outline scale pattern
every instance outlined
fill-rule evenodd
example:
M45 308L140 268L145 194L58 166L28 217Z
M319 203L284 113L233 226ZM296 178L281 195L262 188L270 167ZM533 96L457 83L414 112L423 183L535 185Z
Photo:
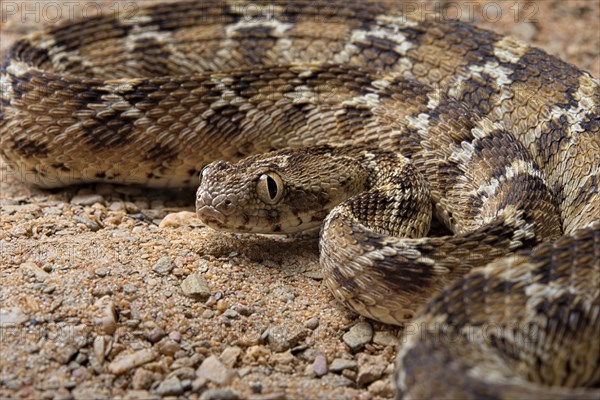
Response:
M597 397L600 380L600 233L600 198L598 192L600 157L600 92L598 79L525 43L456 21L434 18L422 20L402 11L403 3L351 0L242 1L204 0L170 3L144 8L134 15L103 16L75 22L28 36L14 45L0 68L0 153L25 182L48 188L88 182L105 182L163 187L195 187L201 168L217 159L231 162L278 149L334 144L356 148L357 171L380 173L387 151L403 158L401 164L423 178L435 215L454 235L441 238L402 238L391 236L397 227L381 225L373 198L384 193L374 182L363 182L366 192L354 194L327 215L321 235L321 258L327 282L337 298L363 314L391 323L407 323L395 378L399 397L421 398L434 393L460 397L490 396L500 398L524 395L551 398Z

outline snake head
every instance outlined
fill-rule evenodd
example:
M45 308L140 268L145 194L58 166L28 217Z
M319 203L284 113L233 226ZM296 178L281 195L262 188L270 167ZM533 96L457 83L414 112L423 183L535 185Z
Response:
M277 234L298 232L319 227L325 217L333 207L356 193L363 185L367 175L360 165L348 161L347 157L338 155L328 145L302 149L284 150L246 158L237 163L218 161L207 165L202 172L196 199L197 216L207 225L215 229L244 233L270 233Z

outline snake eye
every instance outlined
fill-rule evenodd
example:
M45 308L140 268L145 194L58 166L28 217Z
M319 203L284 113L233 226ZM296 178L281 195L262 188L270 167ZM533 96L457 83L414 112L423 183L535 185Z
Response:
M200 182L202 182L203 179L207 173L209 169L209 165L205 165L202 169L199 175Z
M205 165L200 172L200 183L206 176L206 175L210 169L210 165Z
M260 200L267 204L272 205L278 203L281 199L283 195L283 182L279 175L272 173L267 173L260 176L257 186L257 193Z

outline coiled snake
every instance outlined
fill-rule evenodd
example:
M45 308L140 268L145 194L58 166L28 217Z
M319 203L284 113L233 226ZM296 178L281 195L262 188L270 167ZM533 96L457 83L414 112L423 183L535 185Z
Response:
M218 159L204 171L197 201L199 216L212 227L242 231L289 232L321 225L321 258L326 282L340 301L366 316L390 323L409 323L400 347L395 381L399 397L422 398L435 393L451 397L493 397L583 398L600 395L600 198L598 194L600 155L600 94L598 79L522 42L452 20L432 18L422 20L402 12L402 6L352 0L242 1L205 0L151 6L129 16L101 16L61 26L22 39L11 49L0 71L0 152L25 182L47 188L98 181L159 187L195 186L202 167ZM425 239L432 214L453 234Z

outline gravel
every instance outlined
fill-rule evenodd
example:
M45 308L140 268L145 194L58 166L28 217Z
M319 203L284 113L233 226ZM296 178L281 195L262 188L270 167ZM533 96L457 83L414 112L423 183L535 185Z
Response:
M143 349L136 352L127 354L121 355L113 361L108 365L108 371L113 374L120 375L129 371L132 369L140 366L150 362L156 359L158 355L157 353L151 350L147 349Z
M152 269L156 274L161 275L167 275L171 273L175 266L175 264L170 258L166 257L162 257L155 263Z
M91 206L97 203L104 203L105 201L102 195L91 193L89 194L78 194L74 196L71 200L71 204L83 206Z
M153 399L247 398L256 400L310 398L366 399L392 397L390 374L396 350L398 328L369 322L374 333L356 335L360 319L335 301L321 280L318 264L318 241L305 237L286 238L220 233L204 227L194 216L194 191L147 190L137 187L120 187L104 184L48 191L31 188L17 182L17 175L0 160L0 280L0 321L3 347L10 350L2 354L2 381L0 398L88 399L92 398ZM536 23L505 18L498 22L481 21L483 26L530 39L600 76L597 31L600 9L596 2L537 2ZM0 53L23 33L39 29L39 22L22 20L20 11L0 22ZM196 273L207 285L185 295L182 283ZM66 4L62 16L86 3L80 1L77 6ZM113 5L109 0L97 0L92 4ZM157 326L168 335L151 333ZM326 363L328 372L318 378ZM508 8L502 15L514 15Z
M190 275L182 282L181 287L184 295L200 301L205 301L211 296L211 292L208 284L201 274L197 273L194 273Z
M138 368L135 372L132 379L132 384L134 389L139 390L149 390L156 378L156 374L143 368Z
M328 373L328 369L327 360L325 356L321 354L315 358L315 360L312 365L313 372L314 372L316 376L320 377Z
M117 314L115 306L113 300L108 296L104 296L96 301L95 306L98 310L94 318L94 322L97 328L99 333L107 335L112 335L115 331L117 327Z
M230 390L226 389L212 389L206 391L201 395L200 400L236 400L240 397L234 392Z
M353 326L348 332L343 335L342 339L348 346L352 351L356 351L364 347L368 343L370 342L373 337L373 330L372 326L369 322L363 321Z
M225 365L229 368L233 368L242 353L242 348L235 346L233 347L228 347L224 349L219 358L223 363Z
M152 328L144 335L148 341L152 343L156 343L158 342L167 335L167 334L163 328L157 326Z
M2 327L6 327L17 326L22 324L29 320L28 315L23 312L20 308L16 307L9 307L5 308L0 308L0 323Z
M287 323L271 327L268 333L268 340L271 350L275 352L283 352L290 349L307 336L308 332L304 327L296 324L290 324Z
M162 382L160 384L156 390L156 393L162 396L176 396L181 394L184 392L184 388L180 380L176 379L170 379Z
M334 359L328 369L332 372L339 373L346 369L348 369L352 370L356 369L358 365L356 361L352 360L338 358Z
M358 371L357 382L359 385L363 385L371 383L377 380L382 377L385 370L389 363L382 355L377 356L373 356L365 354L360 354L358 358Z
M373 338L373 343L382 346L397 346L400 338L391 332L385 331L375 331Z
M232 370L227 367L215 356L209 356L196 371L196 375L201 378L205 378L207 380L215 383L219 385L226 385L230 383L235 378L235 374Z
M311 330L315 330L319 325L319 318L315 317L314 317L305 322L304 325L307 328Z

